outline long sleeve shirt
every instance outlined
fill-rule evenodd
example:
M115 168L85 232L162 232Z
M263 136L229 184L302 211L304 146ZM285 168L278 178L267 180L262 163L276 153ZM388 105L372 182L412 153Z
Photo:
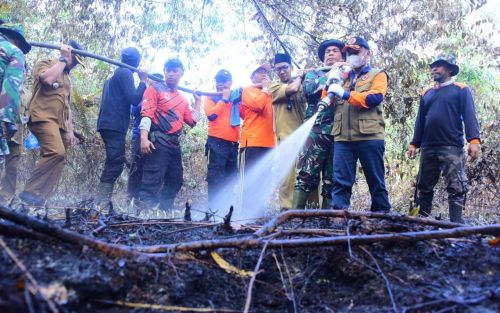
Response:
M188 101L176 90L174 92L170 92L164 83L156 83L147 88L143 97L141 114L142 118L147 117L152 121L151 130L152 131L158 130L166 134L179 135L181 132L184 122L192 128L197 124L193 117Z
M133 121L132 130L132 138L139 138L140 136L140 129L139 127L141 119L141 115L142 103L137 104L139 105L130 105L130 113L134 119Z
M225 101L221 99L215 99L211 97L205 97L204 102L204 110L208 120L208 136L214 137L222 139L233 142L238 142L239 138L240 126L231 126L231 112L233 103L230 101Z
M117 68L110 79L106 81L103 90L99 115L97 125L98 130L104 129L118 131L123 133L127 132L130 122L130 105L136 105L141 102L144 92L146 89L146 84L141 82L137 88L135 87L133 73L130 69L124 68Z
M275 146L275 141L274 118L272 103L272 98L270 94L252 86L244 89L242 95L242 103L240 111L240 115L243 120L243 124L241 130L240 148L249 147L264 147L271 148Z
M275 115L275 124L277 141L280 142L286 139L290 135L303 123L306 106L306 101L301 89L293 95L289 96L286 95L286 90L288 86L288 83L284 83L280 81L274 81L269 86L269 91L272 97Z
M21 102L21 98L24 76L24 70L25 58L21 50L14 45L9 41L4 36L0 34L0 120L6 122L14 124L20 122L19 113Z
M421 97L420 104L415 126L413 138L411 144L417 147L436 146L457 146L462 147L464 144L464 127L465 129L465 136L468 142L478 143L480 139L480 133L479 124L477 119L475 106L471 91L466 85L458 83L454 83L438 88L430 88L425 91Z

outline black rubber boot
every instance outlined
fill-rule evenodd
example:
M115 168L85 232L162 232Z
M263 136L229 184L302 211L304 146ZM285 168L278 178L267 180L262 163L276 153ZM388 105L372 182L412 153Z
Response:
M465 223L462 217L462 206L463 205L454 203L449 206L450 221L456 223L464 224Z
M292 209L305 209L307 200L309 195L310 194L303 190L295 190L294 193L293 200Z

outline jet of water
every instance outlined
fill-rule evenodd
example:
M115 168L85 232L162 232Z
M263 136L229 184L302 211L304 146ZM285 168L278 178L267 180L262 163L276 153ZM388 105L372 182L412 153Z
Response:
M270 151L259 160L250 168L246 170L242 182L241 177L232 177L223 185L212 199L212 209L222 210L227 211L231 205L234 205L233 220L251 220L263 217L267 207L267 203L275 191L286 178L295 166L298 156L316 120L317 114L315 114L276 147ZM243 206L241 200L243 196L245 199ZM241 195L244 189L245 195Z

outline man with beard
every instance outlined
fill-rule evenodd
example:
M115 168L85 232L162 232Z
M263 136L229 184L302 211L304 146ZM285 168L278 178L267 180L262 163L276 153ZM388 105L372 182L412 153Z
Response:
M184 73L184 67L179 59L168 59L164 66L164 72L165 82L158 82L148 87L143 95L140 130L141 140L140 138L141 153L146 156L143 171L142 182L139 197L141 201L140 206L149 209L153 208L159 203L159 208L164 211L172 210L175 198L183 183L183 170L181 149L179 140L184 122L191 127L195 126L200 117L201 97L194 94L195 99L194 110L190 108L189 103L177 89L179 82Z
M292 80L291 74L292 70L291 57L287 54L279 53L275 55L274 64L274 69L279 78L279 81L272 82L269 87L272 98L275 115L275 123L277 144L279 144L295 131L303 122L306 108L306 101L302 91L302 82L304 78L304 72L300 71L295 79ZM281 210L291 209L292 205L296 174L294 167L279 189L279 198Z
M469 142L468 153L473 161L479 156L480 131L474 102L470 88L463 84L455 82L455 76L460 72L454 56L439 56L430 65L435 86L424 91L421 97L419 109L414 131L414 135L407 153L410 159L415 159L417 147L421 149L420 164L420 169L417 180L418 195L417 200L420 215L429 216L431 212L434 188L438 181L441 174L444 176L447 186L450 221L463 224L462 213L465 204L468 181L465 171L464 148L464 127L465 129L465 138Z
M124 67L120 67L115 70L112 77L105 81L102 96L100 109L97 124L97 128L105 144L106 158L104 166L98 187L98 194L95 203L98 205L108 204L111 199L112 194L116 180L122 172L126 160L125 155L126 136L130 122L130 105L136 106L141 102L145 89L146 91L147 73L139 72L140 83L136 89L134 82L133 71ZM128 47L121 51L121 62L136 68L138 67L141 59L141 55L137 49L133 47Z
M333 176L333 136L331 135L333 124L335 108L333 104L326 107L319 106L319 103L322 98L322 91L325 87L328 79L327 75L328 70L316 70L308 72L305 76L303 84L303 91L307 101L306 119L311 118L315 113L319 111L316 120L299 157L297 168L297 176L295 184L295 191L293 199L293 209L304 209L310 193L317 189L320 183L320 177L322 181L321 193L322 197L321 208L329 208L332 200ZM318 56L325 66L332 66L336 63L343 61L342 49L344 48L344 43L335 39L330 39L321 43L318 49Z

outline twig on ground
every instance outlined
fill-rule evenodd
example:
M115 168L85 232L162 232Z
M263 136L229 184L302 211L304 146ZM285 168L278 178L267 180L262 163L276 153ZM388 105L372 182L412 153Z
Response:
M231 224L231 220L232 214L234 209L232 205L231 204L228 214L224 217L223 222L223 228L227 230L231 230L232 229Z
M290 272L287 264L284 257L283 252L281 249L281 256L285 269L290 287L290 295L292 303L294 308L294 312L297 313L298 311L297 302L295 298L294 288L293 285Z
M385 283L388 294L391 301L392 307L394 312L396 313L398 312L398 308L392 291L392 287L390 282L387 277L382 270L374 256L365 248L364 247L360 247L360 249L364 251L372 260L377 268L378 272L383 279Z
M230 309L224 308L201 308L189 307L173 306L156 304L136 303L121 301L97 300L94 302L104 304L121 306L130 308L155 310L166 311L192 312L229 312L227 313L240 312L237 310Z
M421 218L402 215L372 212L365 212L333 210L290 210L284 212L277 216L261 227L261 229L255 233L258 236L264 236L275 231L278 226L293 218L312 218L325 217L350 218L356 219L367 218L382 219L401 222L401 221L444 228L464 227L463 224L448 222L425 218Z
M38 283L35 279L27 269L25 265L22 262L15 254L7 245L4 240L0 236L0 244L7 254L14 262L18 268L22 271L25 276L36 291L36 295L42 298L46 302L50 309L53 313L57 313L59 312L54 302L45 296L40 290Z
M458 299L452 298L438 299L426 302L421 303L411 306L407 307L403 307L402 313L407 313L420 310L421 309L437 305L444 305L453 304L465 306L472 304L477 304L489 298L497 299L500 295L500 286L495 286L497 287L489 289L484 295L479 296L475 298L465 299Z
M500 235L500 224L494 224L492 225L458 227L453 229L410 232L406 232L394 234L354 235L349 237L345 236L339 236L316 238L286 239L269 239L270 236L259 238L252 236L237 239L233 238L226 239L204 240L189 242L160 245L140 246L131 247L136 251L146 253L173 252L188 251L211 250L221 248L249 249L262 247L266 242L270 248L290 248L313 247L323 247L349 244L354 245L364 245L377 243L412 242L435 239L440 239L461 237L480 234L495 235Z
M259 272L260 266L262 262L264 255L265 252L267 248L269 241L266 241L263 247L256 265L252 276L250 280L249 285L247 292L247 295L244 308L243 313L247 313L249 312L252 298L252 291L255 280Z

